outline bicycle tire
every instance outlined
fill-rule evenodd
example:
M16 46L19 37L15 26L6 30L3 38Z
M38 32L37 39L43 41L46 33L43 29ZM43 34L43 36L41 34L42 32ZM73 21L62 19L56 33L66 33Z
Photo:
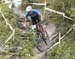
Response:
M45 38L44 39L44 34L39 30L37 30L37 33L39 33L39 35L42 39L46 45L48 45Z
M42 50L37 46L35 47L41 52L43 52L43 50Z
M47 31L44 32L45 38L49 40L49 36L47 32Z

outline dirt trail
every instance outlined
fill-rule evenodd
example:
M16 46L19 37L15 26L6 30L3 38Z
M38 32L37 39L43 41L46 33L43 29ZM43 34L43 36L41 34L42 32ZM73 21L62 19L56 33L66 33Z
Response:
M56 28L54 24L49 24L46 29L47 32L49 36L49 40L47 40L47 42L50 46L50 42L52 38L51 37L55 32L56 34ZM35 54L34 58L31 59L42 59L43 55L44 57L45 51L41 53L35 48L34 50ZM40 44L42 44L42 48L40 48L46 50L47 48L47 46L42 43Z

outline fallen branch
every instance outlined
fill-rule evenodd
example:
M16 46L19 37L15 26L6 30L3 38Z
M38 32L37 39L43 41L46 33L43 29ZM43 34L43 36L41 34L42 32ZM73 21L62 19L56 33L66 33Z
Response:
M47 5L44 3L25 3L23 4L27 4L38 5Z
M73 25L61 38L60 36L60 40L61 40L67 36L65 35L68 35L72 30L75 26L75 24L73 24ZM47 52L52 49L57 45L61 43L58 42L56 43L51 47L47 50Z
M7 42L14 36L15 32L15 30L13 30L12 34L9 36L5 42L1 47L4 47Z
M73 20L73 19L67 16L66 16L64 12L57 11L46 7L46 0L45 3L29 3L28 4L39 5L44 5L44 9L48 11L53 12L59 14L68 19ZM28 3L26 3L24 3L26 4Z
M12 33L7 39L3 45L1 47L5 46L6 43L14 36L15 32L15 31L11 25L10 22L9 24L3 13L1 10L1 9L0 7L0 12L6 23L6 25L8 25L12 32Z
M38 5L47 5L44 3L31 3L29 4Z
M74 23L73 25L64 35L60 38L62 39L68 34L71 32L75 25Z
M54 10L49 8L45 7L45 10L52 12L59 14L68 19L73 20L73 19L65 15L65 13Z

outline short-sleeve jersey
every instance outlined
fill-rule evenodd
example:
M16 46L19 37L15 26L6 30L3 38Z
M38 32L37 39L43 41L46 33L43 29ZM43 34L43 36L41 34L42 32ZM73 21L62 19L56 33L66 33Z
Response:
M27 18L29 16L33 17L33 18L37 16L38 16L39 11L35 9L32 9L32 14L30 15L29 13L25 13L25 17Z

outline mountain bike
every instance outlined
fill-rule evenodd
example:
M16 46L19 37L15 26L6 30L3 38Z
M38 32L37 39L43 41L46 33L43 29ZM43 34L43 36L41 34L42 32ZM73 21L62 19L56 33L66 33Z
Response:
M42 22L40 22L37 24L29 26L28 30L31 26L31 30L32 29L36 31L34 32L36 36L36 48L41 52L43 51L38 47L41 45L39 45L41 42L42 41L46 44L44 45L48 45L46 41L48 39L49 39L48 33L45 31L47 30L43 31L39 28L41 28L40 25ZM24 24L24 20L23 19L25 18L18 18L20 19L19 22L20 24ZM23 27L24 30L24 26L20 26ZM27 27L28 27L28 26L27 25ZM26 27L25 28L26 30ZM22 28L21 27L21 29L22 29Z
M32 25L32 29L34 29L36 33L36 40L37 42L36 47L41 53L42 51L39 47L40 42L41 44L41 40L47 45L48 45L46 41L48 39L49 39L48 33L47 33L45 29L44 33L40 28L42 28L40 26L41 22L35 25Z

